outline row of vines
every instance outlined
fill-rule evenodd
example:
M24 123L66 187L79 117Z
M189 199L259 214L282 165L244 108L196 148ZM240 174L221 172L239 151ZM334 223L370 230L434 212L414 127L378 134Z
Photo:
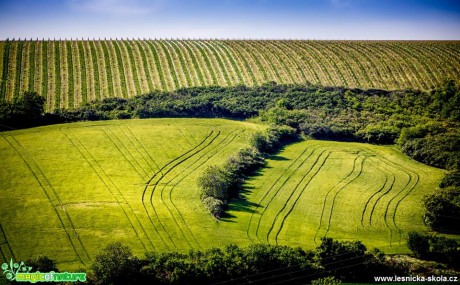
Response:
M0 98L10 100L26 91L35 91L46 97L48 112L59 108L72 109L87 101L98 100L108 97L130 97L156 89L171 91L182 87L215 85L226 86L242 84L251 86L273 81L282 84L309 82L315 84L356 88L404 89L409 88L426 90L439 85L447 78L458 79L460 74L460 42L453 41L437 42L355 41L284 41L198 40L132 40L26 41L8 40L0 43Z

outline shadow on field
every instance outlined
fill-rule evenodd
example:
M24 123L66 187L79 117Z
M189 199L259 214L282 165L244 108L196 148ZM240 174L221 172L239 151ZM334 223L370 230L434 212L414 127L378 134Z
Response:
M256 208L259 206L261 206L256 203L251 202L247 201L243 196L242 198L233 200L229 202L228 206L229 210L237 212L241 212L254 213ZM236 216L231 214L226 211L222 216L220 220L226 222L235 222L235 220ZM244 192L249 192L249 191L245 189Z
M288 158L277 155L272 155L268 156L268 159L278 161L285 161L289 160Z

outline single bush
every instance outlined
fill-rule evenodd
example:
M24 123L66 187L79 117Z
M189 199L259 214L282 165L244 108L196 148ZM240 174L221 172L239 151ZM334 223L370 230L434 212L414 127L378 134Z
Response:
M203 202L205 206L208 210L215 218L219 219L222 215L224 211L225 204L222 200L212 197L208 196L203 199Z

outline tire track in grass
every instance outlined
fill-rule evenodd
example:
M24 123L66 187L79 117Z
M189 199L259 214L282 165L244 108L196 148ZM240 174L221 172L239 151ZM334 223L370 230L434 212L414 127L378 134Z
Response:
M298 183L297 183L287 199L283 206L277 213L271 224L270 228L267 233L266 236L266 241L268 244L270 235L274 228L279 216L286 207L292 197L300 185L313 170L318 163L320 159L326 151L327 150L323 150L316 158L316 159L307 171L302 177ZM331 152L328 152L325 159L321 165L320 166L317 172L313 174L311 179L310 180L314 178L319 171L319 170L324 164ZM267 203L267 209L269 205ZM303 164L307 159L302 163L303 166Z
M169 200L168 202L172 204L174 208L179 215L181 221L185 226L195 243L201 248L200 244L198 242L194 236L185 220L178 209L175 205L172 199L172 192L177 185L216 154L220 151L220 150L213 154L208 155L227 140L237 129L228 134L218 143L206 152L202 154L189 165L187 167L184 171L179 173L174 176L169 181L165 182L163 186L160 191L160 200L165 206L176 224L182 235L191 248L193 247L188 240L183 231L177 220L174 216L171 210L168 206L163 197L164 192L166 187L170 185L176 178L180 178L171 188L169 194ZM209 157L192 169L191 168L201 160L205 156ZM221 150L224 148L235 139L237 135L235 135L232 140L221 148Z
M268 207L272 202L279 192L284 186L291 178L298 169L303 166L308 159L316 152L316 149L313 149L306 158L302 161L300 165L296 167L293 171L283 182L278 189L279 190L276 190L274 194L267 203L267 204L261 214L258 221L255 234L257 239L261 242L263 242L259 239L258 234L259 230L262 219ZM262 200L260 200L258 204L262 203L264 198L268 195L268 191L264 196Z
M387 216L388 216L388 210L391 203L397 196L407 188L410 183L412 179L412 177L409 172L405 171L402 166L398 165L395 168L406 174L408 177L408 182L402 187L400 191L399 191L390 199L386 205L385 211L383 217L383 218L385 225L390 232L390 247L392 246L393 232L390 227ZM385 163L382 159L378 159L387 165L390 166L389 163ZM397 229L397 226L394 227Z
M384 190L387 185L388 181L388 174L382 170L378 167L376 167L377 169L385 175L385 180L383 185L375 192L369 197L365 204L364 208L362 212L361 219L361 226L364 227L365 227L364 223L365 213L368 207L370 202L374 196L380 193Z
M324 198L323 203L322 209L319 222L319 225L316 231L313 241L317 244L316 239L321 228L325 210L326 209L327 199L334 188L335 188L352 175L355 169L356 165L356 160L362 155L357 155L359 156L356 156L353 162L353 167L349 174L332 187L329 190L326 194ZM343 186L344 187L350 183L348 183Z
M158 169L159 171L159 166L151 156L149 152L146 150L144 146L137 138L132 132L129 127L126 127L126 128L130 134L130 136L129 137L121 127L120 129L121 131L126 138L136 151L143 159L149 167L152 172L155 172L154 168ZM142 150L146 155L146 156L142 154L140 150ZM153 167L151 164L152 162L154 165ZM133 137L134 141L131 139Z
M113 136L119 143L122 149L123 148L127 154L128 159L131 158L132 160L140 169L145 175L146 177L150 177L150 175L148 171L146 171L145 167L142 166L138 159L134 156L134 152L129 149L126 145L120 138L121 137L117 136L115 132L110 128L106 129L109 131L110 131ZM146 163L148 167L151 171L152 170L150 165L147 163ZM121 131L123 134L121 126L120 128L119 126L120 133ZM141 154L140 157L142 157L143 158ZM140 154L138 151L137 152Z
M305 148L303 152L294 159L291 163L275 181L271 186L265 193L262 198L256 206L254 210L251 214L250 219L248 225L246 229L246 235L249 240L253 243L253 242L249 235L249 230L251 226L254 215L259 207L260 204L271 191L281 178L282 178L284 174L286 174L289 169L299 160L301 156L303 156L308 149L309 148Z
M220 131L218 131L216 135L208 142L203 146L198 149L192 153L187 157L183 159L182 159L176 163L169 169L163 173L161 175L159 179L152 185L152 189L149 200L151 208L155 210L154 211L159 222L164 231L167 233L169 238L176 248L178 248L177 247L174 242L171 238L169 234L166 230L163 224L160 219L159 219L154 207L153 202L153 196L155 192L155 191L159 184L166 176L169 173L178 166L205 149L214 142L214 140L218 138L220 135ZM160 200L162 200L161 197L160 195Z
M396 204L393 214L392 219L393 223L395 227L398 231L399 237L399 244L401 244L402 236L402 230L397 226L396 219L396 215L398 208L400 204L408 195L412 193L412 192L418 184L420 179L420 177L418 173L414 172L416 177L414 185L411 188Z
M79 237L65 209L52 186L46 178L43 173L33 159L27 152L24 148L23 153L17 148L21 147L22 148L19 144L14 138L10 136L10 138L13 142L7 139L6 137L2 136L6 142L10 145L17 154L23 161L43 191L49 202L51 206L56 214L61 225L78 259L82 265L86 266L86 264L83 260L81 255L77 250L76 246L69 233L67 228L64 223L63 219L54 205L48 192L46 188L50 188L54 193L54 195L65 215L68 218L70 226L73 230L86 256L91 262L91 258L90 258ZM31 168L36 168L37 173ZM17 147L13 145L13 143L18 145ZM37 176L39 175L43 178L41 179Z
M110 136L106 130L105 129L101 129L102 131L105 135L111 142L113 145L128 163L131 167L139 176L142 180L146 178L144 177L149 175L145 172L145 170L143 170L144 174L141 173L127 157L120 148ZM112 135L114 135L113 132Z
M364 163L367 159L367 156L363 156L365 157L361 160L359 172L356 176L349 181L343 186L335 193L333 198L330 212L328 222L328 224L325 235L326 236L330 229L332 217L334 212L333 212L335 204L336 199L339 194L350 184L361 176L364 165ZM356 159L355 159L353 168L354 167L355 168L356 163ZM354 168L352 172L353 174L354 170ZM359 158L359 157L360 156L356 157Z
M372 226L372 222L374 214L375 209L380 200L387 195L393 190L394 184L396 180L394 173L389 170L389 172L392 178L391 179L390 187L383 193L381 194L383 195L378 196L372 207L369 218L369 225Z
M2 258L4 262L7 262L7 260L4 254L2 248L1 250L1 245L5 244L3 243L1 244L0 245L0 251Z
M182 176L171 188L169 194L169 201L179 216L181 221L185 226L192 238L201 250L202 248L198 242L190 228L186 222L178 207L175 204L172 198L172 194L177 185L203 165L218 153L224 149L238 137L244 130L235 135L226 143L225 143L232 134L238 130L234 130L226 135L222 140L206 153L203 154L191 164L186 168L191 171L187 174ZM182 172L167 182L166 183L167 185L185 172ZM192 169L190 170L190 168L201 160L204 156L208 157ZM216 149L223 144L224 142L225 144L215 152L209 156L208 154ZM161 198L162 200L164 190L166 185L161 189ZM172 211L168 208L168 209L172 216ZM166 203L164 204L168 207ZM176 219L174 219L176 222L177 225Z
M130 224L136 236L146 251L148 250L145 245L134 226L126 211L123 207L119 200L111 189L108 184L110 183L114 189L118 192L125 204L128 205L130 211L136 218L145 235L149 241L151 246L155 251L155 248L151 240L147 234L141 223L139 219L126 199L120 190L105 171L100 165L91 153L77 137L77 136L71 134L70 130L66 130L70 133L66 134L61 127L60 131L69 141L82 157L88 164L113 197L118 205L122 210L126 218ZM70 137L69 134L73 135L73 141ZM75 140L80 146L79 148L76 144ZM98 167L99 171L95 169ZM87 155L84 154L85 151ZM104 175L105 179L102 177ZM106 180L109 182L107 184Z
M0 223L0 228L1 234L4 240L5 241L1 244L0 245L6 244L11 254L11 257L15 260L17 260L11 247L8 241L7 237L1 224ZM0 250L0 251L6 263L8 261L5 256L4 253L0 246Z
M270 234L273 230L275 228L275 224L279 217L287 206L289 202L294 195L296 191L299 187L313 170L318 163L320 159L323 155L325 151L323 151L316 159L315 161L305 174L296 185L281 209L277 213L267 234L267 244L269 239ZM332 152L328 151L326 155L316 171L310 178L305 185L299 192L300 192L295 199L293 205L297 204L296 202L310 183L316 176L324 165ZM285 216L284 216L280 226L277 231L275 235L275 243L278 244L278 236L283 226L287 216L292 212L292 207Z
M407 169L401 165L388 159L384 157L382 157L378 159L387 165L391 167L390 164L392 164L394 168L395 168L408 175L409 179L409 180L406 184L401 191L403 191L409 184L412 179L411 175ZM387 228L389 229L390 233L390 246L391 248L392 239L393 235L387 221L386 213L384 216L384 222ZM401 232L397 226L395 222L396 208L394 214L393 218L393 222L400 235L400 241L401 239ZM370 150L369 151L369 152L375 155L376 155L376 153ZM418 174L414 172L412 173L415 173L418 177ZM389 204L387 204L387 207L389 207ZM417 184L418 184L418 178L417 180ZM416 185L414 185L414 189L415 187ZM413 189L409 190L412 191ZM370 218L371 219L372 215Z
M175 158L171 160L159 169L159 171L154 174L147 182L142 194L141 201L150 223L154 228L156 228L149 213L148 212L146 205L144 201L146 192L151 183L159 174L164 175L163 170L171 164L181 159L188 154L193 151L205 142L214 132L215 131L211 131L201 142L194 147L188 150L182 154ZM159 235L161 239L168 249L169 250L170 250L169 246L166 243L161 235ZM153 210L157 219L159 220L158 216L154 207ZM174 246L176 245L173 242Z
M276 244L278 244L278 237L283 227L286 220L294 209L304 192L307 187L313 179L318 173L324 165L329 156L334 151L330 151L327 156L318 170L312 178L308 182L303 188L300 194L294 202L294 203L291 207L288 212L284 217L280 227L277 232L275 238ZM353 168L351 172L344 178L338 183L331 188L326 195L324 199L322 211L321 210L320 224L313 239L316 245L316 236L318 232L321 227L321 221L323 217L324 211L326 204L326 200L329 194L335 187L341 183L352 174L353 174L356 160L359 156L357 156L353 162ZM361 170L358 175L358 176L348 182L337 191L332 202L331 212L329 218L329 224L326 233L329 231L329 225L330 227L332 213L334 206L335 199L341 190L344 188L360 175L361 175Z

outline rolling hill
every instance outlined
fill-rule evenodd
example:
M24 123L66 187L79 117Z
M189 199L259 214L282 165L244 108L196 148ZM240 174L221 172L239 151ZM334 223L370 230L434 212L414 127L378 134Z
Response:
M242 84L251 86L273 81L282 84L310 82L327 86L341 86L355 88L403 89L410 88L426 90L439 85L447 78L458 80L460 76L460 42L456 41L311 41L283 40L8 40L0 43L0 98L10 100L25 91L36 91L47 99L47 111L76 108L83 102L111 97L132 97L155 89L172 91L183 87L216 85L227 86Z
M275 243L313 248L321 236L332 236L341 240L360 239L370 247L376 246L388 252L407 252L403 236L409 230L427 231L421 219L421 198L437 185L444 172L412 161L394 148L364 144L309 140L290 145L277 155L269 157L267 167L246 183L245 200L232 201L222 222L216 222L201 203L197 179L207 165L220 165L231 154L249 145L249 135L266 127L257 124L219 119L146 119L140 120L106 121L64 124L0 133L0 153L4 167L0 168L0 216L2 261L13 256L16 261L43 253L57 261L61 270L73 270L89 266L100 249L110 242L119 241L131 247L136 255L142 256L146 251L164 252L169 250L186 251L230 244Z

